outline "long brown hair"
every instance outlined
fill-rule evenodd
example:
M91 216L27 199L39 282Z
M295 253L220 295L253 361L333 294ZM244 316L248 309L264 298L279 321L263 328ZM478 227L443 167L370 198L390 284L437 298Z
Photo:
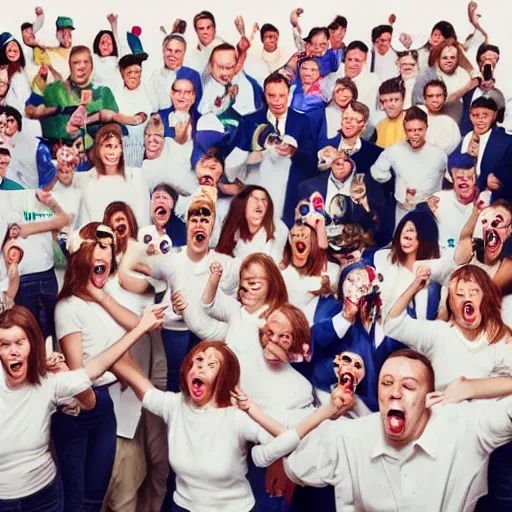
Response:
M46 362L46 354L45 343L43 335L36 320L31 312L23 306L15 305L10 309L5 311L0 314L0 329L8 329L12 327L18 327L22 329L26 335L30 346L30 352L28 357L27 380L31 385L39 385L42 378L46 377L47 373Z
M62 288L57 298L57 301L73 296L76 296L88 301L93 300L87 290L87 286L90 278L91 270L91 264L95 247L98 242L84 242L78 251L70 255L66 269ZM97 222L91 222L80 229L80 236L85 240L96 241L96 232L101 223ZM115 273L116 265L114 245L111 245L112 251L111 274Z
M190 400L190 395L187 383L187 376L193 365L194 358L199 352L203 352L212 347L221 353L220 369L214 384L213 392L218 408L223 408L231 406L231 397L230 392L238 385L240 377L240 366L237 358L233 351L222 341L200 341L188 354L185 358L180 368L179 382L181 391L188 401Z
M505 337L512 335L511 329L504 324L501 314L501 297L498 289L486 271L474 265L466 265L456 270L450 277L450 285L454 280L457 285L461 280L465 282L472 280L475 281L482 290L484 295L480 308L482 319L481 324L477 331L479 336L483 332L485 332L490 345L497 343ZM451 310L449 298L451 292L449 292L446 304L450 320L453 322L453 311Z
M317 235L315 230L307 224L302 225L310 229L311 235L311 250L306 263L303 268L297 268L297 270L301 276L320 276L326 268L327 262L327 256L325 251L320 248ZM291 230L290 235L285 246L282 261L282 267L286 268L292 263L292 248L290 240L291 236Z
M106 175L106 170L99 153L101 145L109 139L113 137L117 139L123 149L119 161L117 170L119 174L125 177L125 169L124 152L123 137L121 127L115 123L108 123L101 127L96 134L94 145L90 153L90 158L96 168L98 175Z
M262 316L267 317L272 311L288 302L288 295L286 285L282 275L277 265L271 257L263 253L253 253L245 258L241 265L239 275L241 280L243 272L248 269L251 265L255 264L259 265L263 268L267 278L268 284L268 294L265 301L268 308Z
M249 198L254 191L260 191L264 192L267 198L267 210L262 223L262 228L264 228L267 234L267 242L275 238L274 209L273 202L268 192L265 188L255 185L248 185L232 199L228 213L224 221L219 240L215 250L220 253L232 256L238 240L236 238L238 232L239 239L245 242L251 241L253 236L250 232L248 223L246 217L246 206Z

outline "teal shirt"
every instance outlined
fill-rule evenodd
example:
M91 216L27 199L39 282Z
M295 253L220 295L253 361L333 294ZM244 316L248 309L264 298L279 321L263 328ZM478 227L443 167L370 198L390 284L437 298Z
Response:
M7 178L0 178L0 190L6 191L9 190L24 190L24 187L14 181Z

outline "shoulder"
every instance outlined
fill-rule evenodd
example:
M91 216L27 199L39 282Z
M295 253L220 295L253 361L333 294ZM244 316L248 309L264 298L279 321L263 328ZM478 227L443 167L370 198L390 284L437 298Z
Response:
M384 149L371 142L361 139L361 150L367 153L373 153L377 155L380 155L384 150Z
M78 311L82 309L84 305L85 301L76 296L71 296L66 298L65 298L58 301L55 310L56 314L59 313Z

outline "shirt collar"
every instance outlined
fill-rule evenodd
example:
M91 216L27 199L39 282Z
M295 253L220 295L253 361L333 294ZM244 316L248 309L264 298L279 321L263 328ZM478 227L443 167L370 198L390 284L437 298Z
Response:
M276 122L279 121L279 127L282 133L284 133L284 128L286 124L287 116L287 111L283 114L279 120L277 120L277 119L271 111L269 108L267 111L267 119L274 127L276 126Z
M360 137L359 136L354 146L350 151L351 155L358 152L361 148L362 146L362 142ZM341 138L339 146L339 148L337 148L341 150L345 149L343 135L342 131L341 134Z

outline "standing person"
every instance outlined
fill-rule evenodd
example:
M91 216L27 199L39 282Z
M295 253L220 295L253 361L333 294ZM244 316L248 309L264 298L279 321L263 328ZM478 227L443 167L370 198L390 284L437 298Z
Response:
M386 113L386 119L382 120L377 126L377 138L376 145L385 149L393 145L398 142L405 140L406 136L403 122L405 115L404 107L405 95L405 87L401 78L395 78L384 81L379 88L379 100L382 108Z
M389 80L397 75L397 55L391 46L391 41L393 33L393 29L392 25L380 25L372 29L371 38L373 46L371 53L371 59L369 65L370 72L376 74L381 81Z
M198 43L195 49L195 53L198 63L198 70L201 76L206 69L213 50L217 46L225 42L217 36L215 16L209 11L203 10L194 16L193 23L194 29L198 38Z
M248 56L257 56L264 63L267 70L267 75L275 72L286 64L289 58L283 49L279 47L279 42L280 34L278 29L272 23L264 23L259 30L260 34L260 38L262 46L260 51L258 47L258 55L255 51ZM255 48L254 40L251 45L251 48Z
M418 52L415 50L398 52L397 56L398 58L397 63L400 76L404 84L405 92L404 104L403 109L406 110L412 106L412 96L417 77L419 73L418 58Z

